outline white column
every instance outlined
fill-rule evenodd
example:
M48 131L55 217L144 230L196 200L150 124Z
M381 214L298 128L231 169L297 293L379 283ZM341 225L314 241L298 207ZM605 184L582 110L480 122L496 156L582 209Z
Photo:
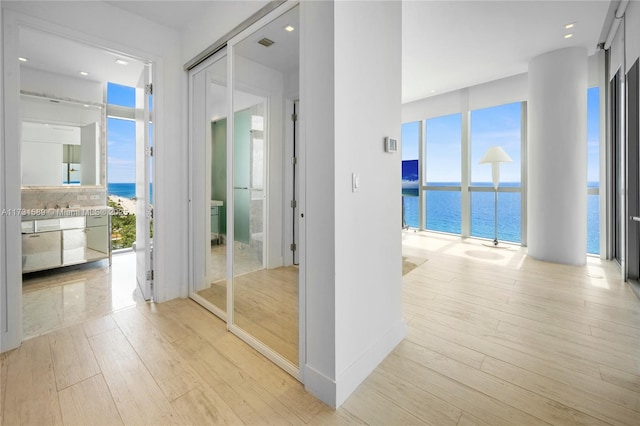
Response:
M587 151L586 130L587 104L587 50L583 48L567 48L540 55L529 63L528 144L528 191L528 254L538 260L569 264L585 264L586 258Z

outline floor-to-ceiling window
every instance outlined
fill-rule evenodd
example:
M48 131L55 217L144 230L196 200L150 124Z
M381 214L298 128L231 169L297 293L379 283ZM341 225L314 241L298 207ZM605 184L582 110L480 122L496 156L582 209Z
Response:
M588 89L587 102L587 172L588 190L587 209L587 253L592 254L600 254L600 214L599 210L600 198L599 192L600 182L600 169L599 165L600 159L600 123L599 110L600 96L598 87L593 87Z
M402 129L402 188L403 210L403 226L407 227L416 228L420 228L419 211L419 190L420 184L419 161L419 152L421 133L421 122L411 122L403 124Z
M485 238L494 238L494 222L495 218L494 193L491 164L478 164L490 146L501 146L513 162L500 164L500 177L498 189L498 222L498 240L521 243L521 136L522 132L521 115L522 104L518 102L471 111L470 140L470 152L471 236Z
M431 118L421 121L406 123L402 127L403 161L402 165L404 221L408 227L455 234L464 234L482 238L494 238L494 197L490 165L478 163L489 147L499 144L514 161L502 164L498 201L498 236L500 240L518 243L523 242L522 231L522 186L521 153L524 149L522 120L524 104L517 102L509 104ZM466 124L463 120L468 112L470 120L469 132L463 130ZM469 134L467 139L462 134Z
M424 181L424 197L426 208L426 229L436 231L457 234L461 234L461 179L462 175L461 156L462 130L462 114L458 113L426 120L425 142Z
M135 206L136 190L136 124L134 120L135 116L135 88L108 82L107 87L107 141L108 147L107 170L107 194L109 198L108 202L111 207L115 208L117 213L112 216L112 249L131 248L136 239L136 210Z

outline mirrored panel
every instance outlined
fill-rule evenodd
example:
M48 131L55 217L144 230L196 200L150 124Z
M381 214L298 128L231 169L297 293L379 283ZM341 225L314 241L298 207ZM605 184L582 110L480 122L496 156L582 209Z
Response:
M202 180L193 187L204 191L204 197L194 197L194 202L205 200L196 207L195 218L197 224L201 252L196 254L196 268L192 296L215 313L223 317L227 310L227 235L226 228L227 206L227 113L228 109L227 92L227 57L223 56L192 77L192 91L193 147L194 151L193 156L194 174Z
M234 239L233 262L233 323L265 345L294 366L299 364L298 325L298 268L293 263L292 249L293 219L285 222L284 218L291 214L294 170L294 161L284 159L293 151L295 122L290 118L298 90L299 48L298 8L296 6L233 46L233 206Z
M22 117L21 146L21 153L22 187L38 187L91 186L104 185L106 173L106 150L104 140L104 109L102 105L59 99L32 94L22 93L21 98L21 113Z

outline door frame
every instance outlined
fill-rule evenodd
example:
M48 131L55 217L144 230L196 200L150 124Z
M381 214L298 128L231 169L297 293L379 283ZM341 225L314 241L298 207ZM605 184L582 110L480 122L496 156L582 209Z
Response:
M21 157L20 141L21 125L19 113L20 95L20 64L15 60L19 55L19 31L21 27L33 29L59 37L67 38L94 48L113 52L152 65L152 81L162 81L162 61L160 57L149 52L114 42L54 23L41 20L35 17L11 10L3 9L2 18L3 41L2 58L3 83L2 88L2 113L4 143L0 149L0 164L3 168L0 172L0 205L1 209L21 207L21 175L20 171ZM0 246L0 285L2 296L0 300L0 353L20 346L23 339L22 297L21 238L20 219L18 215L8 216L0 215L0 233L3 237ZM155 97L154 118L154 135L158 134L158 125L163 119L163 94L160 90ZM151 172L154 178L159 163L155 160ZM156 235L156 224L154 220L154 235Z
M640 60L637 59L624 76L626 90L624 95L625 99L625 166L624 183L626 198L623 223L625 224L625 255L624 274L625 280L631 280L638 281L640 265L640 223L633 221L632 216L640 216L638 194L640 187L640 175L637 170L640 160L640 148L638 138L638 130L640 117L638 116L640 88L638 77L640 72ZM634 77L631 72L635 72L635 80L629 79ZM631 103L635 100L635 104Z

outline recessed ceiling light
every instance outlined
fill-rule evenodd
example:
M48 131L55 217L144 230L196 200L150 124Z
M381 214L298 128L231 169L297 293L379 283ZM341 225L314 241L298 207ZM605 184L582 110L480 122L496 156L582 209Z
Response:
M284 30L288 32L291 32L295 30L294 26L288 25L284 27Z
M121 65L128 65L128 62L122 59L116 59L115 63Z
M83 107L88 108L89 108L89 105L88 104L84 104Z
M84 71L80 71L79 74L83 76L88 76L89 74L89 73Z
M435 93L436 91L437 90L433 89L429 92L431 93Z
M29 59L25 57L20 57L17 59L21 62L28 62Z
M576 23L570 23L565 25L565 29L569 29L574 28L575 24Z
M569 33L570 34L565 34L564 37L565 39L569 39L569 38L573 37L573 34Z

